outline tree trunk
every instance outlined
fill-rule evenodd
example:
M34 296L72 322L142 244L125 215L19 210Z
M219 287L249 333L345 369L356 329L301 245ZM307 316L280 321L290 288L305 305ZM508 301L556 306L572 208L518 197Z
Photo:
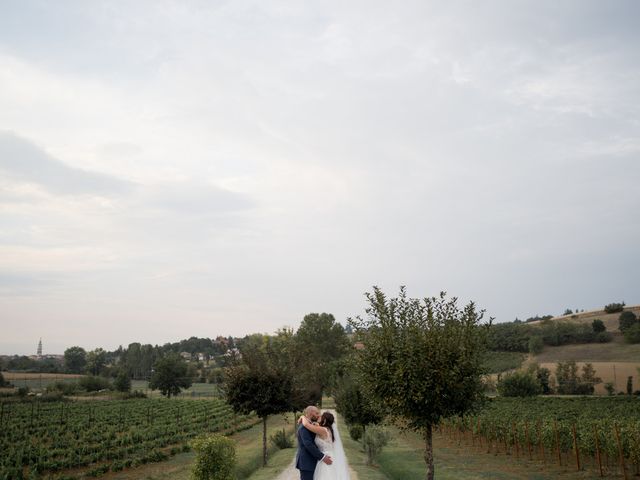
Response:
M425 451L424 456L425 462L427 466L427 471L426 480L434 480L434 467L433 460L432 425L430 424L426 426L425 437Z
M263 467L267 467L267 418L266 414L263 418L263 456Z

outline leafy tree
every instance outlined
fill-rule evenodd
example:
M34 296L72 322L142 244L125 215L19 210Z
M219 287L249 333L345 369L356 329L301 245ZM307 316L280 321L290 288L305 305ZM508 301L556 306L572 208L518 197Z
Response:
M66 371L70 373L77 373L75 374L83 373L86 365L86 351L82 348L78 346L73 346L66 349L64 353L64 363Z
M544 347L543 338L539 335L534 335L529 338L529 339L528 345L529 353L534 354L538 354L542 352Z
M131 388L131 380L126 372L126 371L121 370L116 377L114 381L114 386L116 391L123 392L129 392Z
M0 387L4 387L7 383L4 378L3 374L0 371Z
M599 319L595 319L592 323L592 330L596 333L606 332L606 327L603 322L603 321Z
M550 382L550 378L551 374L550 369L538 366L535 366L534 371L537 380L540 385L542 390L542 394L546 395L552 393Z
M625 304L624 302L620 303L613 303L607 304L604 308L605 312L608 313L613 313L622 312L624 308Z
M351 375L344 375L340 380L337 388L334 394L334 398L337 410L342 416L348 425L360 425L364 429L367 425L374 424L378 424L383 420L383 416L378 408L375 407Z
M586 363L582 368L582 375L578 376L578 367L575 361L558 362L556 369L556 379L558 383L557 393L562 394L576 394L589 395L594 393L596 384L601 383L601 378L597 377L594 370L592 363Z
M85 376L79 379L79 386L83 389L88 392L94 392L102 390L107 390L111 389L111 385L108 379L103 377L93 376Z
M485 342L485 329L479 324L484 313L477 311L473 302L461 309L457 307L457 298L447 299L444 293L437 297L421 299L408 298L403 286L397 298L388 299L379 288L374 287L373 292L366 294L368 304L366 320L359 317L350 321L364 347L356 351L356 363L359 382L368 397L380 405L386 413L403 420L407 427L423 434L425 442L425 458L428 480L434 479L432 427L448 416L462 415L474 408L483 398L482 365Z
M608 395L610 396L614 395L615 391L615 387L613 383L614 382L608 382L606 383L605 383L604 387L607 392Z
M364 431L362 439L363 439L363 447L367 457L366 464L371 466L374 462L374 460L380 453L385 445L386 446L390 438L389 433L380 426L374 426Z
M624 331L624 336L625 340L629 343L635 344L636 343L640 343L640 323L636 323Z
M348 338L342 325L336 322L333 314L323 313L311 313L305 316L295 335L296 343L305 365L299 370L307 376L301 380L308 385L315 385L317 392L317 401L321 406L322 394L326 388L331 385L337 362L348 353L350 346Z
M179 355L174 353L170 353L156 361L154 366L154 370L149 383L149 387L153 390L159 389L161 393L169 398L173 395L179 394L182 389L188 388L192 385L191 378L187 376L187 365Z
M573 314L573 311L571 309L567 308L562 315L564 316ZM577 313L577 310L576 311Z
M500 395L507 397L526 397L539 395L543 391L541 385L535 375L531 372L516 371L501 377L497 384L497 388Z
M236 478L234 472L236 461L236 454L234 441L222 435L214 434L196 438L191 444L196 453L196 458L192 469L191 480L233 480Z
M633 326L638 323L638 319L634 313L630 311L625 311L620 314L619 319L619 327L620 331L624 333Z
M267 420L269 415L283 413L291 410L292 384L291 378L283 372L271 370L267 365L251 368L245 364L227 368L225 389L227 401L237 413L249 414L254 411L263 420L263 466L267 465Z
M86 354L86 371L90 374L96 376L102 374L106 366L106 362L107 352L101 348L96 349L91 351Z

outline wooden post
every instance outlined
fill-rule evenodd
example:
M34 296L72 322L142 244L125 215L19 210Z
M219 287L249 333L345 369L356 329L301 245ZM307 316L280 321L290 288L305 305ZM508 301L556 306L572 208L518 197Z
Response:
M517 434L517 429L515 423L516 422L512 422L512 432L515 450L516 452L516 457L518 460L519 456L519 448Z
M525 424L525 441L526 441L529 458L529 460L532 460L532 452L530 440L529 436L528 421L526 421Z
M628 480L628 477L625 465L624 458L624 454L621 442L620 440L619 431L617 424L614 424L614 429L619 452L619 459L623 474L625 480Z
M578 445L576 429L575 424L572 425L572 430L574 445L575 452L576 458L576 462L577 470L580 471L581 469L579 450L579 446Z
M556 448L557 452L558 464L560 467L562 464L561 457L561 453L559 439L558 429L557 420L554 419L554 429Z
M601 455L599 443L599 439L598 434L597 427L594 423L593 429L594 427L594 434L596 453L596 459L598 463L599 468L600 478L604 476L603 472Z
M537 425L537 429L539 445L539 452L543 462L543 466L545 463L545 458L544 445L542 437L542 431L541 422L542 421L538 420Z

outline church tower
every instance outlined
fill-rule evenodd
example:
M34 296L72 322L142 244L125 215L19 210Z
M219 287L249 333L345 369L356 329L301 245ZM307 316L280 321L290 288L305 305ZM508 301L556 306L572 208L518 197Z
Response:
M42 356L42 342L41 337L38 343L37 352L37 356L40 357Z

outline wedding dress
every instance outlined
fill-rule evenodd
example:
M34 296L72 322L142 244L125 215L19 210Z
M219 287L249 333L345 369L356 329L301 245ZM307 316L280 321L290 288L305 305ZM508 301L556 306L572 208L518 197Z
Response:
M319 435L316 435L315 442L321 452L331 457L333 462L330 466L321 461L315 469L314 480L349 480L350 476L348 471L346 459L339 432L336 424L334 422L333 429L335 433L335 439L332 443L330 433L326 440Z

